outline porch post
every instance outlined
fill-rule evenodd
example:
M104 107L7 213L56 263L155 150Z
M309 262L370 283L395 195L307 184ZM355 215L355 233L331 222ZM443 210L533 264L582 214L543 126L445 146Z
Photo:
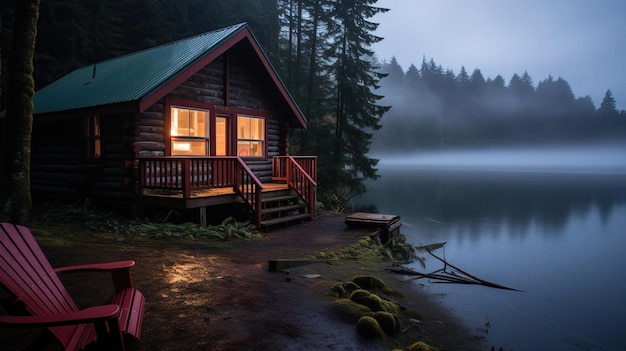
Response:
M183 183L182 185L183 189L183 198L188 199L191 197L191 183L190 179L191 175L191 160L187 158L183 160L182 179L181 179Z
M205 206L201 206L203 207L199 207L199 218L200 226L204 228L205 227L207 227L207 207Z

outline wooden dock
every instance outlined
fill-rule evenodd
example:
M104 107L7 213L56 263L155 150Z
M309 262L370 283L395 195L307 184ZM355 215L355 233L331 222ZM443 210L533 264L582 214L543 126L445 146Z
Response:
M383 244L396 237L399 233L402 223L400 220L400 216L395 215L372 213L357 212L346 216L345 223L349 226L371 227L379 230L379 235L380 239Z

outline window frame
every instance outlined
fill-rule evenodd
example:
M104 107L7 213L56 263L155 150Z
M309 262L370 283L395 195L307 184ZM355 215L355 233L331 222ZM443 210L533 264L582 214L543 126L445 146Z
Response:
M211 125L213 116L213 112L210 104L202 103L196 101L183 99L167 99L165 106L165 113L166 117L165 126L166 139L165 154L167 156L179 157L184 156L210 156L211 149L211 136L212 130ZM191 110L202 111L207 113L205 124L204 136L188 136L172 135L173 114L172 112L174 108L186 110ZM174 143L178 141L184 141L186 140L192 143L202 141L204 142L205 148L203 155L175 155Z
M228 116L227 149L228 156L237 156L238 150L238 138L237 133L239 116L258 118L263 120L263 135L261 156L248 156L242 157L247 161L259 161L268 159L268 113L264 111L231 106L217 105L179 97L166 97L164 115L165 116L164 131L166 139L165 148L165 156L177 156L172 154L172 149L173 139L181 136L171 136L172 112L172 107L177 108L208 111L208 128L207 143L208 153L206 157L225 157L220 155L216 155L216 118L219 116ZM185 137L191 140L198 137Z
M91 115L83 118L83 129L81 153L81 160L84 162L97 162L102 160L102 130L101 117L98 115Z
M235 131L236 137L234 141L236 151L238 156L247 159L267 159L267 120L264 116L260 116L255 114L247 113L236 113L236 126L237 130ZM239 120L240 118L255 119L262 121L262 132L263 134L261 139L251 138L244 138L239 136L240 125ZM261 155L242 155L239 147L241 142L261 143Z

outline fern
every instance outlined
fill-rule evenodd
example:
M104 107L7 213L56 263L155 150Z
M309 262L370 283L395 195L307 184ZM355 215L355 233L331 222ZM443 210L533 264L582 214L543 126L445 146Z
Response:
M426 251L429 252L435 251L439 249L443 248L446 243L447 242L442 242L444 243L436 243L425 245L421 245L416 247L417 251L422 252Z

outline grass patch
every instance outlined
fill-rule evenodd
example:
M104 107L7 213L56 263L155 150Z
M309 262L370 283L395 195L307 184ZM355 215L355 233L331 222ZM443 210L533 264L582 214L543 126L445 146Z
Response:
M210 239L226 241L236 239L257 239L262 237L262 233L258 231L255 225L248 222L240 222L231 217L225 219L220 224L203 227L198 224L190 222L180 223L173 223L168 220L176 213L171 211L163 218L128 218L113 212L91 207L87 202L68 205L50 205L36 210L35 221L34 225L41 236L46 240L60 240L60 242L52 242L56 245L63 245L62 241L77 233L84 237L86 232L88 236L121 241L128 239L146 238L151 239Z

